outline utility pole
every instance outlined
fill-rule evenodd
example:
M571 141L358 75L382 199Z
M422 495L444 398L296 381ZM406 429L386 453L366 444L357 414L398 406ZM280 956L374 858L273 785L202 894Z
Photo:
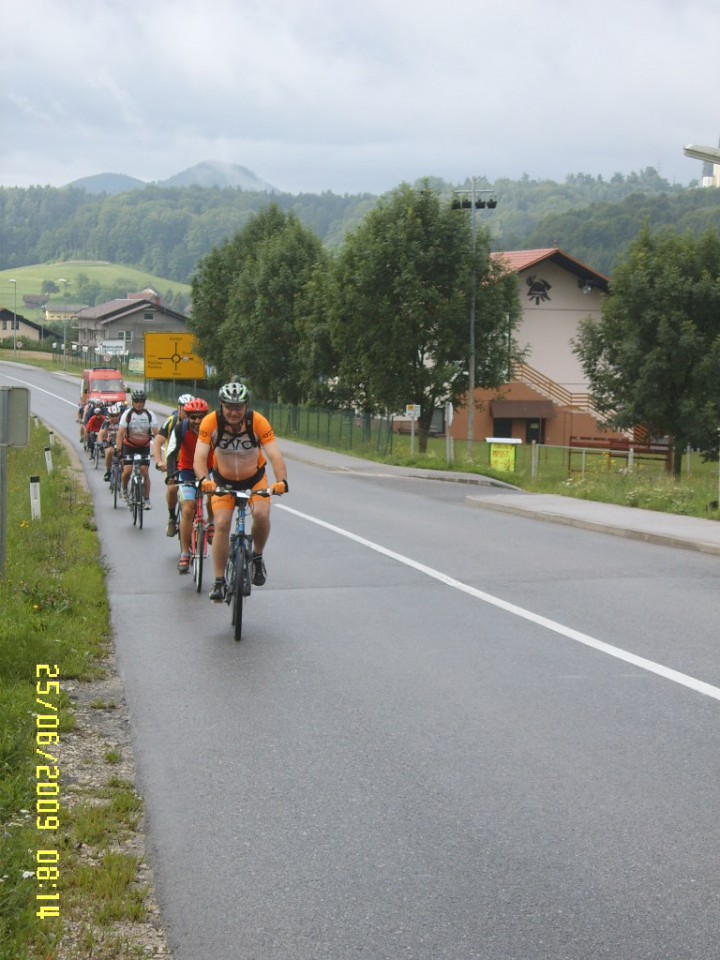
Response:
M67 285L71 283L68 279L60 278L57 282L63 285L63 369L67 371Z
M14 290L14 302L13 325L13 356L16 360L17 344L17 283L16 279L9 279L9 283L13 284Z

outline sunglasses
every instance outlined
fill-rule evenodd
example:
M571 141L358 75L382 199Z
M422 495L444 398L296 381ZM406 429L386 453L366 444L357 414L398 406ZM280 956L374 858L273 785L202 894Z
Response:
M206 414L189 414L187 419L194 420L200 420L204 419L205 415Z

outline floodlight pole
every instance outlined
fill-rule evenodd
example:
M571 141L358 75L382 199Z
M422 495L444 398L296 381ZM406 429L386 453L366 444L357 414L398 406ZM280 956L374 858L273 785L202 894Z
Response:
M469 358L467 439L467 458L472 458L474 438L474 405L476 362L476 289L477 281L476 248L477 227L476 222L476 210L488 206L493 209L497 204L494 189L478 187L480 183L487 182L485 177L472 177L469 181L471 187L454 191L457 197L464 197L464 200L453 200L453 208L471 209L472 259L472 266L469 332L470 337Z

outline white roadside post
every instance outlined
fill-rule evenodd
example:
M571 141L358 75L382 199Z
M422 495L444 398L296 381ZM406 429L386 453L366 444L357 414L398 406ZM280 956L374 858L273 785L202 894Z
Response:
M30 493L31 517L33 520L37 520L41 519L40 479L40 477L36 475L30 477Z
M448 402L446 404L445 424L446 444L446 459L449 466L454 462L454 447L453 440L450 429L453 420L454 410L452 403Z

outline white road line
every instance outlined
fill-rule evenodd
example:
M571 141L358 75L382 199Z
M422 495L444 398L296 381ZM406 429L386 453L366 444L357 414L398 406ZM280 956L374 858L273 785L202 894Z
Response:
M4 373L3 374L4 378L27 386L34 390L41 392L55 399L60 400L75 408L79 407L79 403L72 401L70 401L56 394L42 388L34 384L16 377L12 377Z
M342 528L277 502L274 506L347 538L462 592L482 601L551 631L644 670L686 687L701 694L720 700L720 688L707 683L602 641L470 586L443 573Z

